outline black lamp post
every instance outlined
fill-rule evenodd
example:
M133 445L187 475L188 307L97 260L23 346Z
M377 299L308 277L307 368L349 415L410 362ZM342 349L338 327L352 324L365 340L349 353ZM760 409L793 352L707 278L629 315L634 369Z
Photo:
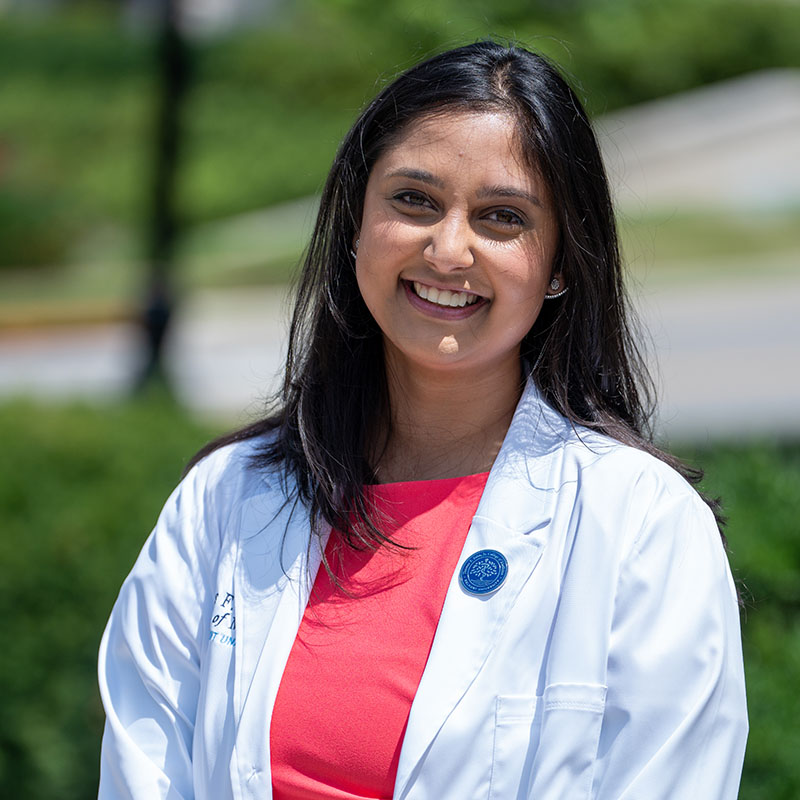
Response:
M146 339L145 363L137 381L137 388L142 389L156 380L168 385L163 365L164 344L175 302L172 271L175 247L179 226L176 197L176 188L182 138L182 108L189 82L189 66L188 49L180 29L180 0L160 0L156 53L158 82L158 100L155 122L152 183L148 227L148 251L149 271L142 321Z

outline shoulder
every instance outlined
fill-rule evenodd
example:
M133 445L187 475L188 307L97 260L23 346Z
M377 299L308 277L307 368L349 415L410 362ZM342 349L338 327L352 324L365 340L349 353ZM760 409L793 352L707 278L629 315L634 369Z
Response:
M259 436L222 446L206 455L191 468L171 494L160 514L158 527L173 537L181 537L189 545L214 552L224 545L224 540L236 530L236 521L247 504L254 499L268 495L285 497L286 484L279 470L266 469L258 465L256 458L267 441L265 437Z
M223 505L230 505L254 495L278 489L284 481L279 470L265 468L258 463L258 457L269 440L268 436L256 436L252 438L224 445L206 455L191 468L181 482L179 487L186 496L204 502L211 502Z
M564 442L564 457L575 464L575 468L582 473L584 478L600 481L610 490L634 483L638 492L647 494L660 493L675 497L696 499L702 503L700 496L687 480L671 466L645 450L622 443L606 435L577 427Z
M573 423L549 405L542 397L534 385L529 383L518 408L518 423L515 438L515 448L526 451L527 457L547 463L555 480L570 478L599 485L612 495L635 484L638 492L645 494L664 494L705 504L692 486L672 467L649 452L623 443L606 434Z
M487 498L482 507L488 515L503 519L512 530L547 525L551 543L561 542L559 547L566 555L574 543L597 564L623 561L650 541L681 549L693 539L702 539L712 551L721 551L721 540L713 515L699 494L678 472L651 454L570 422L545 402L530 382L522 397L495 466L495 480L487 484Z
M712 511L686 479L668 464L644 450L624 444L609 436L572 423L543 401L533 389L526 394L531 400L515 435L514 450L526 460L526 473L534 487L548 489L560 511L583 521L582 527L590 526L594 532L602 532L603 541L612 540L622 552L630 552L647 538L648 531L659 530L661 535L678 539L699 535L712 541L714 549L722 542Z
M526 460L529 474L536 474L540 481L547 472L552 480L577 479L577 474L591 481L608 479L611 486L622 485L627 481L640 479L662 484L671 491L690 496L697 494L681 475L665 463L646 451L624 444L610 436L574 423L550 406L532 381L528 381L518 405L501 455L512 461Z
M584 509L591 508L590 518L603 521L606 534L617 542L619 556L628 561L638 561L644 553L654 553L654 557L680 564L687 558L704 562L707 566L727 564L720 532L713 512L694 487L672 467L651 454L598 434L592 433L577 437L565 445L565 459L574 461L578 485L576 496L577 505Z

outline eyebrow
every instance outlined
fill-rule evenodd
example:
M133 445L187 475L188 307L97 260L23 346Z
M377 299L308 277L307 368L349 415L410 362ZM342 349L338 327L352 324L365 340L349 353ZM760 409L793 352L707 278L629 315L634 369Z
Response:
M479 190L477 194L478 198L495 197L504 197L519 198L525 200L538 207L542 207L542 202L538 197L518 188L498 185L494 186L484 187Z
M478 198L495 197L503 197L523 199L538 207L542 207L542 202L538 197L518 188L499 185L482 187L477 194ZM401 177L419 181L442 189L446 186L444 182L428 171L409 168L401 168L390 173L388 178Z
M428 171L408 168L401 168L387 175L390 177L403 177L422 182L440 188L444 188L444 182Z

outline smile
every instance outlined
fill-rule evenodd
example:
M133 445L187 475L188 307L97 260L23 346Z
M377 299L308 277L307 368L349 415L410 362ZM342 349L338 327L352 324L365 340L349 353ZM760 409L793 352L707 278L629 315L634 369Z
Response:
M416 295L429 302L444 307L462 307L474 304L480 300L480 296L462 291L442 290L414 281L413 284L413 289Z
M489 303L488 299L479 295L464 291L439 289L416 281L402 280L402 284L409 302L415 309L426 316L437 319L451 321L465 319L472 316Z

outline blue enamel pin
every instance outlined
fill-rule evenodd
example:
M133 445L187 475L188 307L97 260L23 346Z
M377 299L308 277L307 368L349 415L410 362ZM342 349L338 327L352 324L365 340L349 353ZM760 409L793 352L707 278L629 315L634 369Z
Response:
M502 585L508 575L508 562L504 555L495 550L485 549L473 553L464 563L460 572L460 582L464 590L475 595L484 595L492 593Z

